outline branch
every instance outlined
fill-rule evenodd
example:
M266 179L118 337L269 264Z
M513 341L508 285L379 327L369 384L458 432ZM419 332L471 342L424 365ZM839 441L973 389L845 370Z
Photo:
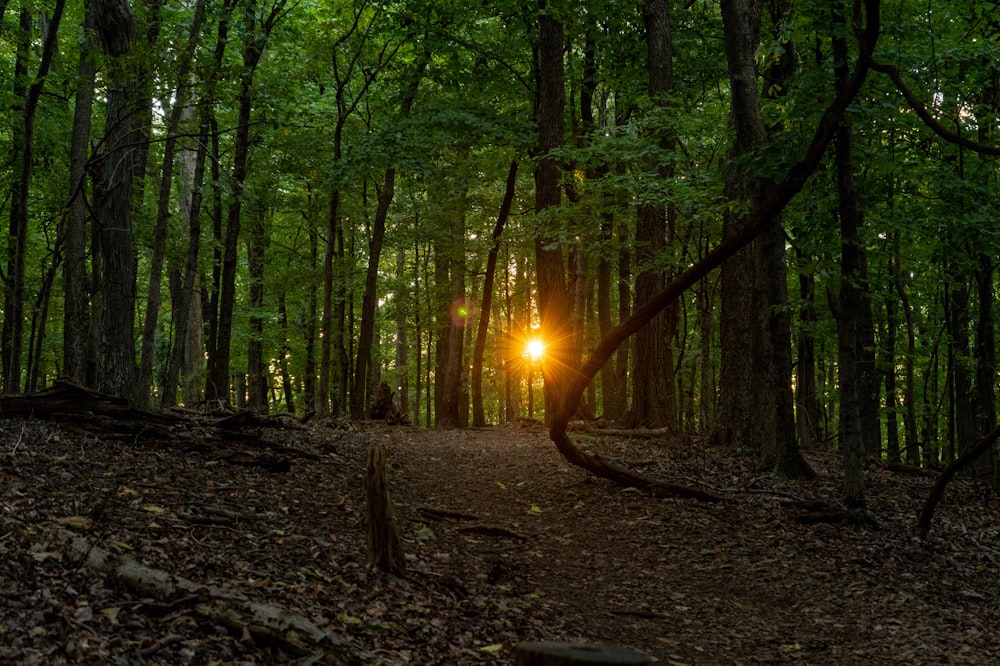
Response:
M955 474L969 463L985 453L1000 439L1000 426L982 437L975 445L968 449L949 465L940 475L934 484L925 502L918 519L918 526L921 538L925 538L929 532L931 520L936 507L943 495L945 488Z
M896 66L879 63L870 58L869 66L874 70L884 74L892 81L909 106L924 123L931 130L946 141L968 149L983 155L1000 156L1000 147L978 143L946 128L936 119L905 83Z
M687 290L760 235L799 192L817 168L843 117L867 77L871 58L859 58L850 78L821 117L811 142L803 158L791 167L783 180L777 184L759 206L745 216L738 231L721 242L717 247L670 282L665 288L635 310L631 316L606 335L578 372L570 378L558 409L550 425L550 437L567 460L599 476L630 485L655 489L661 482L604 462L597 456L579 451L566 434L567 425L577 409L584 390L621 344L677 299ZM879 22L879 0L865 1L868 28L860 37L863 52L871 52L874 48Z

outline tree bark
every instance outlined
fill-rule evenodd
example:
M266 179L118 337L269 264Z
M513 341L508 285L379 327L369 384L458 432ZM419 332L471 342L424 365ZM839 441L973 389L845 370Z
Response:
M844 475L843 500L849 510L863 509L865 504L863 460L865 453L869 453L871 437L869 415L876 396L874 342L866 255L860 236L863 220L854 185L852 145L853 133L850 114L844 114L834 140L841 244L841 269L837 300L833 313L837 321L838 341L838 364L840 399L839 442L843 459ZM849 75L846 35L838 35L833 38L833 52L837 91L846 88ZM832 13L843 22L839 29L846 31L845 7L838 1ZM878 437L877 415L874 436Z
M162 301L161 284L166 251L175 159L177 151L177 135L185 114L190 115L187 105L189 97L191 66L200 35L201 24L204 14L205 0L199 0L195 5L186 48L180 55L177 67L177 86L165 129L166 135L154 229L145 314L142 333L138 382L139 406L148 406L153 382L153 371L157 325ZM179 333L174 344L183 344L184 332L174 329ZM175 392L174 386L160 388L164 392Z
M677 328L678 307L676 303L667 308L636 334L632 373L633 381L633 398L629 420L632 425L656 428L677 424L677 401L674 371L673 339ZM669 277L668 269L663 266L665 256L670 250L667 243L677 243L672 221L668 226L668 217L673 218L665 203L647 203L638 205L635 240L637 271L634 296L638 302L643 302L662 289ZM668 108L667 96L673 88L673 60L670 9L670 0L648 0L640 6L644 23L649 81L648 94L654 107ZM674 138L661 129L658 137L651 136L661 151L673 150ZM656 170L658 180L670 180L673 175L673 167L660 165Z
M13 87L15 111L19 108L20 114L14 114L13 140L14 146L13 155L17 171L12 187L7 264L5 283L2 333L3 391L10 393L19 392L21 384L25 305L25 273L29 212L29 196L34 159L34 130L39 100L57 48L59 28L66 0L57 0L48 21L38 72L31 84L27 85L28 70L27 63L33 38L31 11L26 4L20 11L19 30L16 49Z
M244 36L242 55L243 68L240 77L240 91L237 96L238 109L233 151L233 165L229 182L232 192L226 218L226 227L219 287L218 322L214 349L210 351L209 366L208 398L227 406L230 401L230 385L229 381L233 320L235 302L237 257L243 205L247 196L246 185L250 144L250 122L254 96L253 76L262 57L270 34L279 18L283 15L284 0L277 0L266 10L259 10L257 0L250 0L245 9Z
M368 266L366 273L365 288L362 304L361 322L357 350L356 363L350 399L350 414L352 419L360 420L365 418L366 395L375 333L374 321L378 282L378 266L384 242L386 221L394 193L396 169L391 167L385 170L382 186L378 193L378 201L369 243Z
M480 305L479 318L474 346L471 376L471 391L474 427L484 427L486 424L483 400L482 374L489 323L492 308L495 276L500 246L500 240L512 206L516 188L516 179L519 163L512 160L507 177L505 191L492 234L493 243L488 255L483 284L483 294Z
M378 200L369 243L368 265L366 275L357 347L356 363L350 399L350 414L352 419L359 420L365 417L366 396L375 330L375 306L377 297L378 277L378 266L384 241L386 222L390 206L394 196L396 171L394 167L390 167L385 170L382 185L378 192ZM430 59L430 53L425 51L418 62L412 79L402 96L400 107L400 116L406 118L410 113L422 78Z
M136 279L133 246L132 215L135 144L141 140L139 87L130 61L137 34L136 21L127 0L96 0L96 19L103 47L109 61L104 149L100 161L100 176L95 188L95 222L98 227L102 260L100 330L97 386L103 392L136 401L137 373L134 336Z
M269 240L266 216L267 212L256 205L251 213L249 236L247 243L247 265L249 281L248 300L250 313L248 322L249 328L247 348L248 406L251 411L263 414L268 412L268 382L263 344L265 320L262 315L264 304L264 259Z
M86 234L87 216L87 184L86 173L94 96L96 66L94 59L96 49L95 34L94 0L84 0L83 36L80 45L80 57L77 69L78 81L75 94L73 128L70 143L70 180L69 207L63 239L64 255L63 291L64 297L63 338L63 375L76 383L87 384L89 312L87 289Z
M558 18L559 12L550 7L550 0L539 0L539 20L538 65L536 85L535 116L538 134L537 157L535 172L535 212L539 215L551 213L561 204L561 171L558 160L550 153L563 144L565 99L563 54L564 30ZM545 414L546 422L553 417L565 392L565 387L578 361L570 356L572 300L567 288L563 251L555 238L539 230L535 240L535 255L538 299L541 333L546 345L546 354L542 369L544 377Z
M780 475L793 478L809 478L814 474L800 454L795 429L791 383L792 366L790 317L785 306L787 295L784 261L785 236L779 220L764 229L752 245L722 266L722 316L720 324L721 363L719 419L723 436L737 447L746 447L760 455L763 463ZM722 3L726 58L729 68L731 95L731 115L737 136L731 149L725 189L730 200L746 202L752 210L771 195L776 186L769 180L745 171L737 160L763 148L767 132L763 119L757 87L757 54L761 24L760 5L727 0ZM724 214L724 236L738 233L742 219L731 209Z

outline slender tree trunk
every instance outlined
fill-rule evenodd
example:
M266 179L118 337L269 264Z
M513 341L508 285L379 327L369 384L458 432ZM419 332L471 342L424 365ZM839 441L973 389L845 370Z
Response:
M21 10L15 60L14 85L15 111L13 133L14 155L17 171L12 188L7 264L4 299L4 316L2 332L3 382L3 391L10 393L18 392L21 386L25 291L25 268L29 213L28 206L34 156L34 128L39 99L57 49L59 28L66 0L56 0L47 28L38 73L29 87L27 62L33 37L31 10L25 5Z
M304 410L306 414L317 410L317 404L318 394L316 384L317 367L316 362L316 334L318 330L317 319L319 315L317 289L314 281L308 285L308 294L306 320L303 331L304 365L302 386ZM318 266L319 248L319 235L314 228L309 230L310 274L316 274ZM310 202L312 199L312 193L310 189Z
M979 310L976 325L975 351L976 367L975 398L976 432L983 434L992 431L997 425L996 402L994 380L996 373L995 327L993 310L994 306L994 274L993 257L986 254L980 254L978 266L975 272ZM997 454L995 449L991 449L990 454L979 459L974 465L974 473L980 477L991 477L995 488L1000 481L996 475Z
M378 200L369 243L368 264L366 275L355 368L350 399L350 414L353 419L359 420L365 417L366 397L375 333L375 307L377 296L378 268L384 241L386 222L391 204L394 196L396 171L394 167L388 167L385 172L382 185L378 192ZM418 62L412 79L403 94L400 106L400 115L404 118L409 116L423 75L429 63L431 54L425 50Z
M950 283L946 298L948 313L945 319L947 327L948 355L951 383L951 402L953 410L953 441L945 462L950 462L967 447L973 445L977 439L973 397L973 374L969 359L971 350L969 305L971 288L966 270L957 264L949 267Z
M813 275L804 272L799 274L799 296L802 304L799 311L800 325L797 340L796 388L797 392L797 418L796 425L800 447L808 449L818 447L822 439L822 408L817 393L815 338L812 329L818 319L815 304L815 279Z
M210 352L208 394L209 399L224 404L229 404L229 380L234 309L235 303L237 257L243 205L247 195L245 191L250 147L250 122L254 96L253 77L264 51L269 35L282 11L284 0L277 0L267 11L267 15L260 11L256 0L250 0L245 10L243 53L243 68L240 78L240 91L237 96L237 124L234 137L232 173L229 184L232 192L227 214L219 290L218 324L214 349Z
M70 143L70 182L69 205L63 241L64 257L63 375L72 381L82 385L87 383L87 341L90 317L87 290L88 283L86 258L87 190L86 172L94 95L96 65L94 61L96 48L95 35L94 0L84 0L83 36L80 45L80 57L77 69L78 80L75 95L73 128Z
M264 306L264 259L269 240L266 216L268 212L256 205L251 213L249 235L247 246L247 264L249 280L249 332L247 348L248 406L251 411L264 414L268 412L268 383L263 345L265 320L262 314Z
M181 53L177 67L178 82L174 96L174 104L171 108L165 129L166 137L154 228L152 252L145 314L141 344L138 384L139 406L148 406L153 382L153 371L156 334L162 300L161 293L161 282L166 250L175 158L177 150L177 135L185 114L191 115L187 106L190 87L189 81L191 66L200 35L201 22L204 14L205 0L199 0L195 6L186 49ZM165 392L175 392L172 386L160 388ZM177 331L180 335L175 344L183 340L184 331Z
M483 296L481 300L479 318L474 348L471 376L471 390L474 427L484 427L486 423L483 400L482 373L490 317L492 309L495 276L500 246L500 240L512 206L515 193L518 165L517 161L512 161L508 172L505 191L492 235L493 244L490 249L484 277Z
M904 359L904 374L905 386L903 399L905 408L904 413L904 458L909 465L920 465L916 402L916 376L914 367L916 354L916 334L913 313L903 279L899 232L892 234L892 274L895 291L899 298L905 324L907 343L906 353Z
M896 367L897 343L897 302L891 293L886 296L885 306L886 318L886 324L881 351L880 369L884 379L886 410L886 459L891 462L900 462L900 449L898 416L897 373Z
M199 141L197 150L183 149L181 153L181 213L187 227L188 246L179 288L172 303L175 341L171 354L161 395L160 408L176 405L176 387L182 372L184 377L183 396L185 405L195 404L201 397L203 373L202 369L203 357L201 325L202 321L200 289L198 284L200 251L202 191L207 153L207 144L203 141ZM206 137L210 129L208 103L203 101L200 113L199 136Z
M444 213L449 222L449 233L443 244L444 255L437 257L448 277L445 288L447 296L443 303L447 314L443 321L442 335L438 344L444 348L440 356L442 369L436 376L436 382L440 383L439 397L436 407L437 425L441 427L460 427L462 420L461 396L463 387L464 361L464 334L469 315L468 304L466 300L465 229L465 210L467 199L467 186L461 182L456 182L450 193L455 208Z
M407 313L411 305L411 300L404 295L410 292L405 287L408 279L407 275L406 256L404 250L398 250L396 258L396 275L398 290L394 302L396 309L395 388L399 402L398 411L404 415L408 414L409 404L408 400L409 388L408 380L409 374L409 349L407 319Z
M366 396L373 348L375 337L375 308L377 296L378 267L384 242L386 223L395 188L396 169L391 167L386 169L381 187L378 192L378 201L369 242L368 267L366 272L365 287L362 303L361 323L357 349L356 363L350 398L350 414L352 419L359 420L365 418Z

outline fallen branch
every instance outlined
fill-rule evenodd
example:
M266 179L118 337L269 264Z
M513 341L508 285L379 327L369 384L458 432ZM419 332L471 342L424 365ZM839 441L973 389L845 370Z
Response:
M925 538L929 531L932 518L936 507L943 495L945 488L955 474L968 464L988 451L1000 437L1000 425L994 430L980 438L978 442L963 453L944 469L932 487L918 518L918 527L921 538Z
M34 539L46 542L60 551L68 562L105 574L137 595L165 601L184 596L197 598L192 605L192 610L208 622L222 625L239 636L246 631L259 645L273 645L297 657L312 656L316 662L348 666L379 663L375 656L352 644L339 635L321 629L306 618L286 610L252 601L212 586L205 585L144 565L129 557L115 554L61 528L33 525L28 528L12 521L5 521L9 526L35 531Z

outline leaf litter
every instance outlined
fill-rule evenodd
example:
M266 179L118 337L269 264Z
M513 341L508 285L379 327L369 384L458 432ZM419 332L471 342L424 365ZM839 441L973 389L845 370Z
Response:
M932 481L869 464L866 479L869 506L881 530L826 523L803 525L793 519L798 500L836 502L841 479L835 454L806 453L821 478L812 482L783 482L754 470L751 459L689 441L590 437L586 444L606 457L668 479L725 492L734 501L720 504L652 497L590 476L564 462L542 430L501 426L483 429L431 430L329 421L278 433L288 450L306 452L284 472L262 470L172 447L171 442L85 436L44 420L0 422L0 586L0 663L216 664L327 663L322 655L296 656L237 631L202 621L193 598L153 599L71 561L46 539L47 525L71 532L123 558L294 613L341 637L376 662L391 664L511 663L517 642L547 640L616 644L640 649L664 663L687 664L987 664L1000 662L1000 518L996 495L967 479L952 482L927 540L916 538L915 517ZM376 440L389 445L389 483L409 567L407 579L395 578L366 569L363 482L366 447Z

